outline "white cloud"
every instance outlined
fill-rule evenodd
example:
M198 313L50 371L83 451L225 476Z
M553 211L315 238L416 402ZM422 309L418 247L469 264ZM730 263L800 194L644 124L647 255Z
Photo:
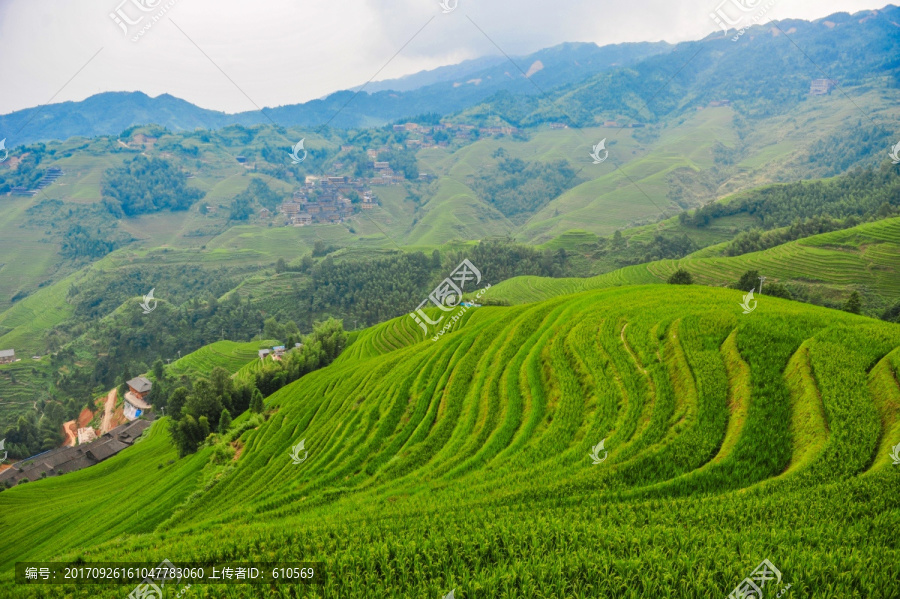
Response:
M608 0L484 0L460 0L457 10L443 15L437 0L128 0L121 9L136 17L140 13L131 2L175 4L137 43L129 41L109 16L122 0L6 0L0 7L0 39L5 60L0 61L0 114L44 103L65 86L53 101L78 100L102 91L143 91L152 96L166 92L207 108L233 112L306 101L342 89L354 89L371 78L386 79L497 52L495 44L510 55L521 55L567 41L592 41L601 45L631 41L680 41L699 38L717 29L708 16L720 0L636 0L626 3ZM772 18L818 18L837 11L852 12L884 5L872 0L780 0L771 12ZM96 58L84 67L89 58L102 48Z

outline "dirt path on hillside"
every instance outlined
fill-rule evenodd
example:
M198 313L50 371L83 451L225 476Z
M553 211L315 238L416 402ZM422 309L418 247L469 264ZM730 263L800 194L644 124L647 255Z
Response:
M110 423L114 412L117 399L117 389L115 388L109 391L105 405L105 412L101 422L100 435L102 435L110 430Z
M76 421L72 420L64 423L63 427L66 437L66 441L64 446L75 446L77 443L77 434Z

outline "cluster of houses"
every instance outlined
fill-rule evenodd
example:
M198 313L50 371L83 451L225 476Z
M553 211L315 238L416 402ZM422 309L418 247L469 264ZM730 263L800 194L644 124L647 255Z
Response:
M32 481L51 476L59 475L89 467L105 460L134 443L137 438L153 423L149 420L139 420L140 416L152 407L145 401L152 388L151 381L141 376L125 382L128 388L124 398L123 409L125 418L129 421L99 436L94 428L89 426L77 428L77 444L53 449L19 461L10 468L0 471L0 485L12 486L24 480Z
M133 444L137 439L152 423L146 420L138 420L117 427L95 439L72 447L67 446L48 451L15 463L11 467L0 472L0 485L13 486L24 480L33 481L43 478L68 473L92 466L107 459Z
M286 346L283 345L279 346L275 346L271 349L265 348L258 351L259 360L264 361L268 358L277 361L281 361L284 355L287 351ZM303 343L295 343L294 349L298 349L302 347Z
M295 191L291 200L283 202L278 211L285 216L286 225L303 226L318 223L339 223L353 214L357 208L361 210L372 210L378 206L373 193L366 186L366 180L344 176L314 177L310 176L306 178L306 187ZM354 204L349 197L353 191L361 200ZM265 209L259 213L261 218L267 218L272 215Z

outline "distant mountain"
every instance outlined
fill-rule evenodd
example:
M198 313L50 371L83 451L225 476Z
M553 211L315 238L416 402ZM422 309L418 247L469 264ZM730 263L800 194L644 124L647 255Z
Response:
M564 121L571 125L582 127L617 119L627 122L653 122L668 116L683 114L713 102L730 103L745 117L760 118L781 114L809 98L811 80L828 78L847 88L870 85L900 90L900 8L890 5L878 10L865 10L854 14L838 13L813 21L793 19L752 26L740 34L734 30L712 34L703 40L679 43L669 52L658 53L624 69L607 69L584 81L557 89L543 97L519 98L513 103L507 95L500 95L463 113L470 120L486 114L500 114L511 124L527 127L550 121Z
M441 88L473 85L494 91L501 89L534 94L537 86L545 89L579 81L598 72L632 64L650 56L669 51L673 46L664 42L652 43L627 43L600 47L592 43L566 43L539 51L528 56L511 58L515 65L503 56L489 56L410 75L397 79L370 83L365 88L366 92L391 91L409 91L437 85ZM526 84L510 88L510 81ZM525 75L535 84L527 83Z
M399 78L372 82L365 86L365 90L370 93L382 91L410 91L430 85L450 82L459 80L463 78L468 78L474 74L507 61L502 55L480 57L475 59L467 60L457 64L445 66L404 76Z
M340 91L321 99L299 104L265 109L266 115L258 111L230 114L201 108L167 94L152 98L141 92L110 92L98 94L79 102L67 102L17 111L0 117L0 138L7 138L7 147L54 139L62 140L77 136L89 137L117 134L131 126L155 123L174 131L219 128L233 124L248 126L270 123L270 118L283 126L317 127L326 124L342 128L380 126L393 121L425 113L451 114L476 104L501 90L527 94L581 81L618 66L635 63L645 58L669 50L667 43L622 44L599 47L591 43L567 43L512 60L527 74L529 79L504 57L486 57L409 76L401 79L370 84L357 97L355 91Z

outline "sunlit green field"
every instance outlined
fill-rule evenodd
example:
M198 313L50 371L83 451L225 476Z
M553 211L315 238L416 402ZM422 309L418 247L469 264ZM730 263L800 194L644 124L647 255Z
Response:
M256 588L194 585L189 592L203 597L442 597L455 588L455 597L702 598L726 596L766 558L780 570L791 597L896 597L900 555L894 541L900 520L900 469L891 465L890 449L900 441L900 326L789 301L762 297L754 313L741 314L739 291L701 287L643 286L586 292L522 306L475 308L436 343L426 338L408 316L365 330L332 366L305 376L267 399L268 421L241 434L241 457L225 466L210 463L210 448L173 463L164 420L155 425L148 438L98 467L0 492L6 531L0 553L1 582L8 583L13 560L198 561L202 560L321 561L327 570L324 586ZM39 596L121 597L132 588L102 586L25 588L6 584L2 596ZM288 453L302 439L310 456L295 466ZM146 507L122 511L123 503Z
M854 288L869 290L893 303L900 299L900 217L866 224L850 229L818 235L785 244L763 251L735 257L702 258L690 256L680 260L666 260L629 267L594 277L554 279L529 276L512 278L492 287L484 297L515 303L535 302L565 293L623 285L663 283L679 268L690 271L696 282L704 285L721 286L737 281L746 270L757 270L771 282L790 281L816 285L843 298Z

